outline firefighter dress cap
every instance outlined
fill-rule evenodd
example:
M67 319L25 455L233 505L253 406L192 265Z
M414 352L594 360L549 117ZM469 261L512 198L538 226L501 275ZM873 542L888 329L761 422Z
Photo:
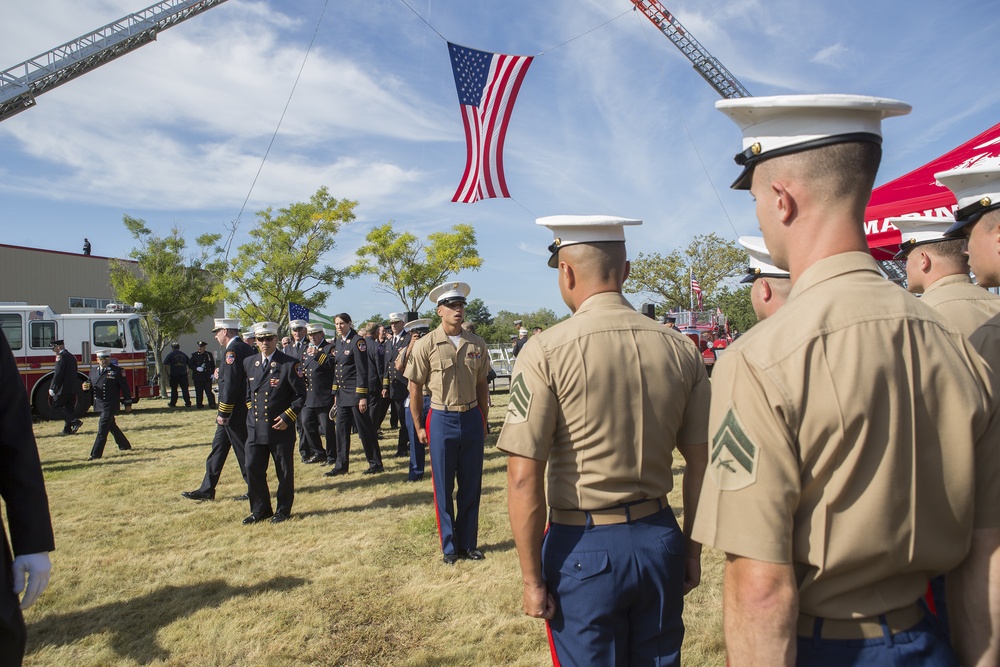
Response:
M322 333L325 335L325 330L322 324L318 323L311 323L307 325L307 334Z
M393 312L395 313L390 313L388 320L390 324L396 322L405 322L405 317L403 313Z
M263 336L277 336L278 330L278 325L273 322L266 321L254 323L252 327L253 331L253 335L255 338Z
M299 319L295 320L290 320L290 329L308 328L308 322L304 320Z
M64 340L62 339L56 339L52 341L51 346L53 347L58 345L61 346L65 346Z
M249 331L243 333L242 336L244 339L255 338L254 332L253 330L249 330Z
M524 328L520 328L518 334L519 332L519 335L525 336L528 334L528 330Z
M912 217L892 217L885 220L899 229L901 236L901 243L898 251L892 259L903 261L911 249L919 245L940 242L948 239L945 235L948 230L955 222L953 218L940 216L935 217L925 216L916 216Z
M719 100L714 105L739 126L743 133L742 152L735 156L736 163L743 167L743 171L731 185L731 189L746 190L750 188L754 166L763 160L839 143L854 142L882 143L881 122L883 118L908 114L912 106L901 101L876 97L840 94L814 94L753 97Z
M448 282L434 288L429 294L429 299L439 305L446 305L455 302L459 302L466 303L467 298L471 291L470 286L463 282Z
M239 320L232 318L215 318L212 332L214 333L223 329L230 329L239 330Z
M430 330L430 319L422 318L420 319L412 320L404 326L404 332L421 331L425 332Z
M203 341L198 341L197 344L198 347L203 347L207 346L207 342Z
M100 349L95 352L96 358L110 358L111 354L110 350L106 349Z
M737 240L748 252L750 263L747 273L740 282L744 284L753 282L758 278L766 277L771 278L790 278L789 272L778 268L772 263L772 259L762 237L750 236L742 236Z
M538 218L535 223L550 228L555 236L554 242L547 247L551 255L547 263L550 268L558 268L558 250L563 247L584 243L613 242L625 242L624 225L642 225L642 220L625 218L618 216L596 215L558 215Z
M993 165L951 170L935 174L935 178L952 191L957 199L958 209L955 215L955 222L945 233L950 237L962 236L964 228L978 221L983 214L1000 208L1000 165Z

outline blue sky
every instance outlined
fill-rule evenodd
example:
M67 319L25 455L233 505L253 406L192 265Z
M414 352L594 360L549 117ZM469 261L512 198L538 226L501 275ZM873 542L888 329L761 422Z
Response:
M235 243L243 240L257 210L305 200L323 184L337 197L358 200L357 219L342 233L328 263L345 266L369 229L388 220L421 236L462 222L476 225L484 268L461 276L492 311L548 308L565 313L545 251L551 233L533 223L537 215L606 213L642 218L645 226L628 230L630 251L668 252L712 230L730 239L758 232L750 197L727 189L739 170L732 161L740 142L738 129L712 106L718 97L663 34L624 0L406 0L438 31L453 42L484 50L540 56L533 62L515 107L505 149L506 175L513 200L450 203L464 166L464 136L445 42L399 0L332 0L316 33L323 0L233 0L160 34L156 42L38 98L38 106L0 123L0 237L4 243L78 252L86 235L99 255L125 256L133 243L121 224L122 213L142 218L161 234L178 225L189 239L207 230L223 233L240 212L315 31L317 39L241 221ZM996 86L1000 8L993 0L851 2L783 0L663 0L666 7L756 95L835 92L880 95L910 102L914 113L884 123L885 153L878 183L900 176L1000 121L1000 87ZM8 4L0 29L0 67L9 67L150 4L151 0L37 0ZM364 277L333 293L324 312L387 313L401 307Z

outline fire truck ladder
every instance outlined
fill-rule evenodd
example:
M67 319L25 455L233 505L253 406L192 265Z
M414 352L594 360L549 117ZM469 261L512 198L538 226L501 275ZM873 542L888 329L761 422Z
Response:
M630 0L688 59L701 76L724 98L734 98L751 97L750 93L722 63L708 52L658 0Z
M163 0L147 8L124 17L105 26L12 67L0 72L0 122L35 105L37 96L155 40L159 32L221 4L227 0Z

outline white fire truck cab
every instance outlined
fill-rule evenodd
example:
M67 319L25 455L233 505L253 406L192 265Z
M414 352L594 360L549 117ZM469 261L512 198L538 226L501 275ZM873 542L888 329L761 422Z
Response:
M96 364L95 351L99 349L111 350L112 360L123 372L129 383L135 400L158 395L158 387L149 385L155 360L141 325L141 318L128 307L110 304L106 313L57 314L49 306L29 305L0 305L0 325L11 347L32 406L41 417L48 419L58 418L52 411L48 393L56 359L51 348L53 340L63 339L68 351L76 357L81 382L85 380L92 365ZM90 391L76 395L75 411L78 416L85 414L92 404Z

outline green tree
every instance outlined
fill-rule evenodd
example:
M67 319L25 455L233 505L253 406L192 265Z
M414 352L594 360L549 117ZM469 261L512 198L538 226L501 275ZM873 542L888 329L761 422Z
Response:
M731 330L735 329L742 333L747 331L758 321L752 306L750 296L751 286L743 285L734 290L724 286L714 294L710 304L705 304L713 308L719 308L726 316Z
M129 257L137 262L137 266L123 261L111 260L109 264L109 281L116 301L128 303L142 302L142 323L152 346L162 395L166 395L166 376L162 367L162 354L170 342L185 334L193 333L200 322L213 314L217 305L224 297L225 291L221 278L225 268L219 234L204 234L196 238L197 251L189 254L181 230L175 227L168 236L162 237L153 233L142 220L124 214L123 224L139 245L129 252Z
M463 224L454 225L451 232L435 232L427 235L427 243L422 245L418 237L410 232L397 233L393 228L393 221L371 230L366 236L366 243L357 250L357 261L347 269L352 276L371 275L377 279L376 289L397 297L407 311L419 311L431 289L445 281L449 276L466 269L477 270L483 266L476 247L477 239L473 225Z
M331 197L324 185L306 202L297 202L279 210L276 216L271 208L257 212L256 226L249 232L251 240L238 248L236 258L230 261L229 279L233 286L228 295L229 305L243 322L268 321L278 322L286 331L288 303L293 302L310 309L322 309L330 293L320 287L329 286L342 287L347 272L322 265L322 258L336 246L335 238L342 226L355 219L354 209L358 202Z
M749 260L746 251L736 243L725 239L714 233L695 236L685 250L675 249L665 256L658 253L640 253L631 263L630 275L624 287L626 293L650 297L660 303L664 309L676 306L687 308L690 300L690 274L692 269L703 292L703 298L707 302L723 280L742 273Z
M509 344L511 335L516 335L520 326L515 326L514 322L518 320L522 322L522 326L530 331L537 326L547 329L569 316L558 317L552 309L542 308L533 312L523 313L516 313L505 310L500 310L487 327L477 327L477 334L484 338L490 344Z

